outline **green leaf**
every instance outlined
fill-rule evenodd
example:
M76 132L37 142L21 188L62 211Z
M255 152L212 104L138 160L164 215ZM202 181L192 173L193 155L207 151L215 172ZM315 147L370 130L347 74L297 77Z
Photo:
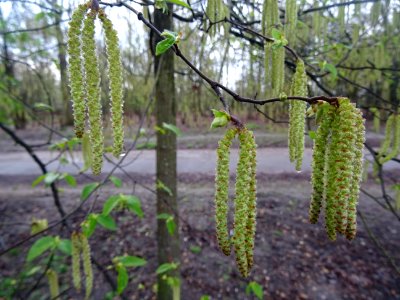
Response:
M48 236L46 236L39 239L33 244L28 253L27 257L27 261L30 262L34 259L39 256L44 252L54 246L54 237Z
M201 300L210 300L211 299L209 295L202 295L200 299Z
M113 175L111 176L109 177L111 178L109 178L112 183L113 183L115 187L119 188L122 187L122 180L117 177Z
M112 230L116 230L117 228L116 224L112 217L104 215L99 215L97 218L97 222L102 226L107 229Z
M157 183L156 185L157 189L160 189L164 191L170 196L174 195L173 194L170 188L165 185L162 181L158 180L157 179Z
M194 245L190 247L190 251L195 254L197 254L201 253L202 249L200 246L198 246Z
M97 224L97 215L93 214L90 214L85 221L81 224L82 230L82 231L88 239L93 234Z
M50 105L43 103L36 103L33 105L33 109L39 111L53 111L53 109Z
M173 216L167 213L162 213L157 215L157 219L162 219L167 220L169 218L173 217Z
M337 71L336 67L332 64L325 62L323 64L323 70L327 71L334 77L332 78L336 78L337 76Z
M70 240L68 239L63 239L58 243L57 247L59 250L68 255L71 255L72 251L72 245Z
M120 265L118 266L117 267L118 276L117 279L117 293L120 294L123 292L126 287L128 283L129 279L128 273L125 267L121 265Z
M180 6L187 7L185 8L191 9L191 8L186 2L179 0L167 0L167 2L175 4Z
M311 130L308 132L310 138L313 140L315 140L316 136L316 132Z
M117 257L118 261L125 267L139 267L143 266L147 264L147 262L145 259L135 256L130 256L126 255L126 256Z
M96 188L98 187L99 183L95 182L96 183L91 183L87 185L84 186L82 190L81 196L81 200L83 201L87 200L87 199Z
M257 283L253 281L249 283L246 288L246 294L249 295L252 293L259 299L262 300L263 298L263 290L262 286Z
M109 197L104 204L103 207L102 215L106 216L110 214L113 209L119 204L121 200L121 196L119 195L113 195Z
M32 187L36 187L39 183L43 181L46 175L42 175L38 177L32 182Z
M164 263L157 268L156 273L156 274L160 275L159 274L167 273L166 272L177 269L178 265L175 263Z
M176 126L172 124L170 124L163 122L162 126L166 129L171 131L171 132L175 133L175 135L179 137L180 135L181 137L182 133L180 129Z
M134 213L139 217L142 218L144 215L143 211L141 207L141 203L139 198L135 196L129 195L125 197L127 198L126 199L127 205L130 211Z
M213 115L214 113L214 118L211 124L210 128L215 128L222 127L226 126L230 119L230 115L226 112L213 109L212 108Z
M69 174L64 174L64 179L67 183L69 185L72 187L76 187L77 185L77 183L75 177Z
M280 40L282 39L282 35L281 31L277 30L279 29L273 28L272 29L271 34L274 39L276 40Z
M50 172L46 174L45 173L44 182L46 185L50 185L56 181L56 180L60 178L61 174L53 172Z
M166 221L166 223L167 229L170 235L173 236L176 228L176 224L173 218L168 218Z
M164 30L161 35L161 36L165 37L165 39L157 43L156 48L156 54L157 56L164 53L176 43L178 43L180 38L179 34L178 33L167 30Z

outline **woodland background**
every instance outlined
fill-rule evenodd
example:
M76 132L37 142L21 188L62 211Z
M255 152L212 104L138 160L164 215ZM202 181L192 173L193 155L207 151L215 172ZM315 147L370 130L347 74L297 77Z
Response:
M177 263L179 268L173 270L173 276L180 277L181 299L400 299L400 256L399 252L400 210L400 160L396 157L383 166L377 163L376 156L385 135L385 123L391 114L398 113L400 97L400 2L392 0L356 0L296 1L299 6L295 38L288 43L306 63L310 96L347 96L361 108L367 121L366 162L358 215L358 232L355 240L330 242L326 236L321 217L317 226L308 223L310 163L314 117L308 118L304 170L298 174L288 160L287 139L288 104L282 101L259 105L237 101L224 93L232 113L255 132L258 149L258 209L254 267L249 278L242 279L236 269L233 257L226 257L218 250L214 229L214 172L215 150L224 129L209 129L212 118L211 109L222 109L214 89L178 56L172 62L172 79L161 82L155 73L154 42L156 34L138 20L135 14L117 1L101 2L120 36L124 82L126 157L122 162L108 154L104 173L98 178L85 169L79 139L74 139L68 82L66 48L67 24L79 1L47 0L0 0L0 13L0 299L51 299L45 273L50 267L58 273L61 299L84 299L73 289L70 271L70 256L60 251L48 252L30 263L25 258L34 240L47 234L67 239L91 213L99 213L109 196L121 194L138 197L142 209L134 212L120 211L112 213L115 225L98 226L90 240L95 277L92 299L171 299L171 294L155 271L163 262ZM191 10L181 6L169 6L169 17L154 9L166 1L122 1L140 11L157 26L164 16L174 23L174 30L183 34L178 47L194 66L209 77L223 84L242 96L260 99L271 97L265 78L263 40L261 32L262 1L226 1L229 14L217 24L208 22L203 1L190 2ZM173 182L160 181L156 172L155 153L161 146L163 135L173 144L171 157L178 156L177 178L168 170L163 174ZM119 282L111 259L126 254L146 259L147 264L128 269L129 283L119 296L116 292ZM102 72L102 95L106 145L111 139L107 93L107 72ZM52 229L36 236L31 236L32 224L45 218ZM295 67L295 57L286 51L285 70L287 88ZM101 71L106 69L104 42L98 29L98 55ZM173 111L156 109L160 95L174 100ZM163 259L157 251L157 243L174 244L171 256ZM279 1L281 20L284 24L285 1ZM167 126L158 129L160 114L165 115ZM209 34L212 27L220 29L215 35ZM174 57L172 51L164 57ZM163 91L173 88L173 94Z

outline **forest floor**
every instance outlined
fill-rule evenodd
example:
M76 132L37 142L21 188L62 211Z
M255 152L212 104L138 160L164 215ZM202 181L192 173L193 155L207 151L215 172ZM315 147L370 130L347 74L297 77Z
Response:
M321 218L316 226L308 223L308 209L310 193L309 172L287 172L268 174L268 170L258 170L258 199L257 230L255 246L255 264L248 279L242 279L236 268L234 253L229 257L224 256L218 249L215 236L213 199L214 195L213 175L196 172L180 173L178 190L180 219L182 294L182 300L197 300L203 295L210 295L212 299L256 299L245 293L246 285L253 280L262 285L265 299L400 299L400 276L369 237L369 231L375 235L395 262L400 266L400 222L392 215L362 193L359 208L368 223L368 230L359 217L357 237L351 243L340 236L336 242L328 241ZM131 183L132 178L119 176L124 182L123 187L117 188L108 183L90 202L98 198L93 211L101 211L103 203L110 195L118 193L136 194L141 200L145 218L140 219L127 212L112 212L119 228L115 234L102 228L97 229L90 241L95 260L104 266L111 265L112 257L126 254L140 256L148 261L146 266L129 270L130 282L125 294L128 299L153 299L156 279L155 271L157 267L155 194L151 191L154 186L154 174L131 174L136 184ZM28 236L32 218L46 218L51 222L60 218L54 206L50 191L42 186L32 188L31 183L37 176L26 173L15 175L0 174L0 251ZM30 266L25 261L29 243L0 257L0 282L9 277L15 278L20 270L28 270ZM80 174L77 178L78 186L74 188L61 184L61 201L67 212L78 205L82 187L93 180ZM60 259L57 266L60 273L61 290L68 289L62 299L82 299L71 288L71 278L68 259ZM93 299L102 299L110 287L96 268ZM44 278L29 299L46 299L47 284ZM15 299L24 299L35 281L30 278L20 282L21 293ZM380 196L380 188L372 178L362 185L369 194ZM89 203L72 217L71 222L76 229L85 216ZM14 147L9 140L6 149L4 139L0 139L0 152ZM398 178L400 174L395 170L390 172L391 177ZM109 274L116 279L116 273L110 269ZM58 227L52 234L60 234ZM33 277L37 280L40 270Z

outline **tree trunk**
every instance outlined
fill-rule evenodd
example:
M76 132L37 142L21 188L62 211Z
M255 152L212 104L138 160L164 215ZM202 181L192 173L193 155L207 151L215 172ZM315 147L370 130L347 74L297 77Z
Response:
M177 148L176 135L172 132L167 130L164 134L158 131L157 136L157 147L156 151L157 161L157 214L168 214L174 217L174 221L177 226L172 236L168 231L165 219L158 219L157 224L158 260L159 265L166 263L179 263L180 259L179 225L177 199L177 166L176 168L177 155L176 146ZM176 125L176 109L175 96L174 73L174 55L171 49L160 56L155 57L155 70L156 84L155 89L157 125L161 127L164 122L170 124ZM162 32L164 29L173 30L172 14L172 5L169 5L169 14L163 14L160 10L156 9L154 15L154 25ZM173 290L167 281L164 273L158 277L158 284L157 299L173 299ZM179 278L179 268L174 271L167 273L167 276ZM161 40L159 37L155 37L152 44L154 49L157 42ZM179 294L179 288L174 291Z

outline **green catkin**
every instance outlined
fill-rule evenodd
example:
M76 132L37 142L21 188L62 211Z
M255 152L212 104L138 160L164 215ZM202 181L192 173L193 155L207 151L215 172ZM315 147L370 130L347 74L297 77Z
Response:
M80 234L80 238L82 254L83 268L85 275L85 300L89 299L93 286L93 273L91 259L91 252L89 243L85 235L84 234Z
M94 175L100 175L103 161L104 141L102 126L102 111L100 95L100 75L98 66L98 62L96 50L95 36L95 26L94 22L96 18L96 12L92 10L87 16L84 22L84 26L82 36L82 47L84 62L87 102L87 106L88 110L90 131L89 134L92 147L92 171Z
M229 196L229 171L230 149L233 140L237 133L237 129L228 129L225 134L225 135L219 142L217 150L217 162L215 184L215 200L216 222L216 233L219 246L222 251L225 255L229 256L231 252L231 245L229 237L228 225L227 221L229 208L228 204Z
M78 233L74 232L73 232L71 236L72 251L71 256L72 254L72 272L73 282L75 289L79 292L81 288L81 283L80 262L80 256L81 248L80 237Z
M391 150L392 151L388 152L388 148L387 146L386 151L381 154L381 152L380 151L379 155L383 155L385 156L379 158L379 162L382 164L389 161L394 158L399 154L400 148L400 114L398 115L393 115L392 114L393 118L392 130L389 130L389 134L390 134L389 138L391 141ZM386 135L385 137L385 142L386 140Z
M343 5L339 6L338 9L338 17L340 33L344 33L345 29L345 6ZM340 0L340 3L343 4L345 2L344 0Z
M331 126L335 111L335 107L327 103L323 103L318 107L317 116L317 120L320 119L320 123L316 133L316 137L314 141L312 160L312 174L311 178L312 192L309 214L310 223L317 223L323 201L324 193L324 178L326 173L325 166L325 160Z
M239 135L240 146L239 155L239 159L236 172L235 195L236 193L235 202L234 227L234 234L232 240L235 250L236 260L239 271L243 277L247 277L249 272L247 256L247 242L246 244L249 207L249 189L251 181L250 171L252 163L248 147L247 136L248 132L245 128L240 130Z
M48 281L49 286L50 294L51 299L54 299L58 297L60 293L59 291L59 287L58 276L56 272L52 269L48 269L46 272L46 274Z
M116 158L122 153L124 141L123 120L123 99L122 76L122 68L118 36L116 31L113 27L112 23L102 10L99 14L99 18L102 22L106 38L105 40L107 55L108 70L111 105L110 107L114 141L113 146L113 153Z
M88 133L84 133L84 134L82 138L82 153L84 165L83 169L86 170L92 167L92 150L90 142L90 137Z
M347 226L348 202L351 192L351 185L353 182L353 172L355 171L353 163L355 156L354 150L355 147L356 133L354 129L354 120L353 107L348 99L344 98L339 98L339 107L336 112L332 124L331 139L327 158L325 183L326 189L325 200L326 198L325 220L328 237L332 240L336 240L336 232L344 234Z
M350 185L350 194L348 199L347 224L346 230L345 234L347 239L351 240L354 239L356 232L356 214L357 216L356 208L358 201L359 196L360 184L362 180L363 170L363 151L365 139L365 129L364 120L361 111L352 104L353 110L353 126L352 128L355 132L355 142L353 147L354 151L354 159L352 163L353 167L353 174L352 181Z
M291 100L289 104L289 133L288 137L289 153L290 161L296 163L296 170L300 172L302 164L304 151L304 142L305 120L306 110L307 106L305 102L299 101ZM307 97L307 80L304 63L302 60L298 60L295 73L292 81L291 92L292 96L296 96Z
M222 20L229 15L229 10L227 10L223 0L208 0L206 10L206 14L209 19L211 23L214 23ZM210 29L210 35L213 36L218 32L221 25L223 26L222 22L221 24L214 24Z
M283 88L284 82L284 69L285 49L282 47L276 49L272 49L272 63L271 67L272 91L274 97L280 96L279 95Z
M265 43L264 46L264 59L265 81L265 85L267 88L270 84L272 80L271 71L270 73L272 62L271 64L272 50L272 44L270 43ZM266 90L266 96L271 96L273 95L267 94L267 92Z
M371 108L370 110L373 114L373 127L375 132L378 133L380 132L380 113L379 109L375 108Z
M75 133L78 138L82 137L84 133L85 123L85 94L82 82L83 80L81 54L81 29L84 17L87 10L87 5L79 5L77 10L76 8L69 23L68 38L69 69L68 69L73 108Z
M395 119L396 119L394 114L391 114L387 120L385 130L385 135L384 140L380 148L378 155L378 159L380 163L382 163L384 159L385 156L387 156L390 147L392 143L393 133L394 132L393 128L395 123Z
M250 172L250 180L248 202L248 216L246 230L246 254L249 272L254 263L253 253L254 251L254 244L256 229L256 207L257 203L256 190L257 181L256 183L256 150L257 146L255 140L253 132L247 130L247 146L249 155L250 165L249 174Z
M286 19L285 28L285 35L291 46L292 47L294 46L296 37L295 34L296 27L297 21L297 5L296 0L286 0L286 4L285 21Z

